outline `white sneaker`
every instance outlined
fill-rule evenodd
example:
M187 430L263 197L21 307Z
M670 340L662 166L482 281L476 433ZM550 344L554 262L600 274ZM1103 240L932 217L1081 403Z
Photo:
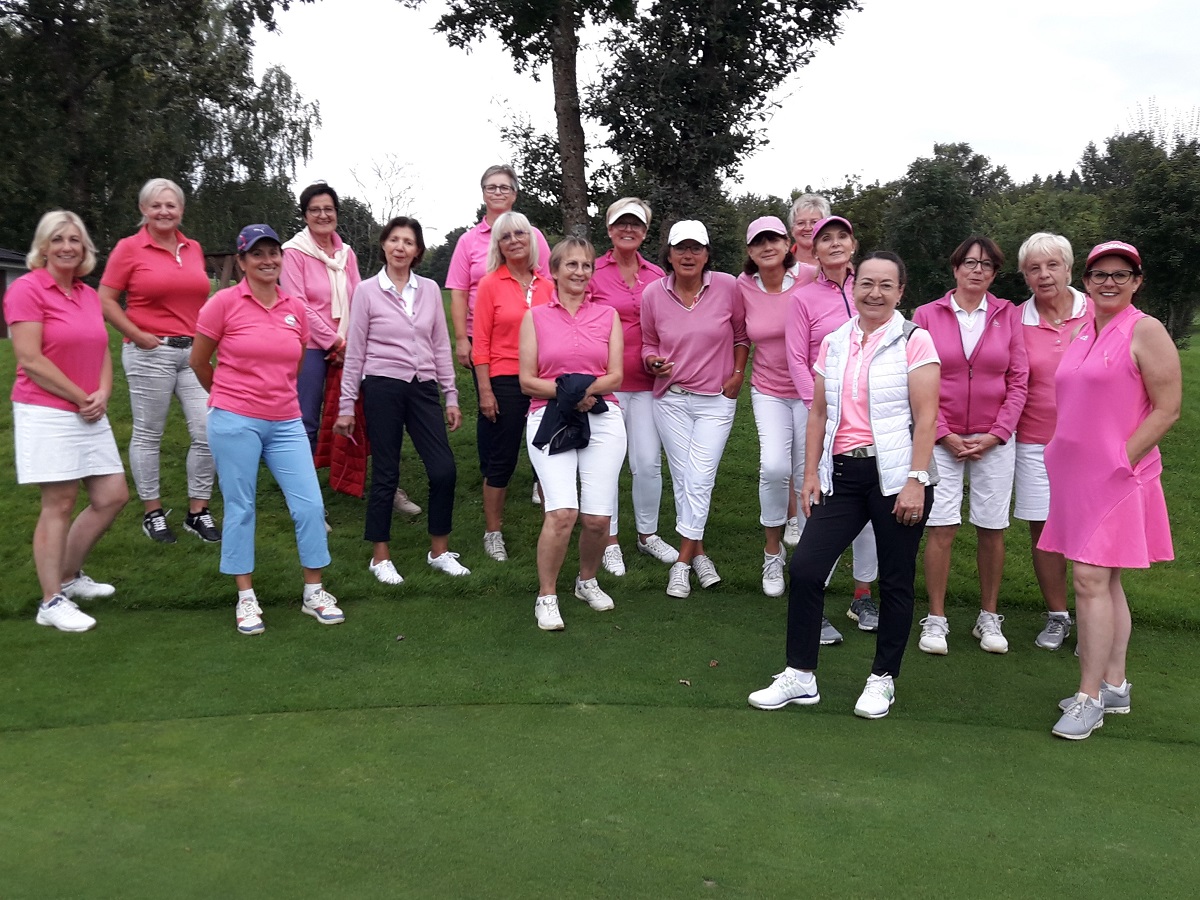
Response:
M659 536L655 534L649 536L644 542L639 538L636 545L639 552L650 556L667 565L672 565L678 561L679 552Z
M616 577L620 577L626 575L626 568L620 546L616 544L610 544L605 547L602 559L602 564L605 570Z
M693 558L691 566L697 577L701 587L706 589L718 584L722 580L714 564L707 555L698 555Z
M422 512L422 508L411 500L403 489L398 488L395 493L393 501L394 510L406 516L414 516L418 515Z
M885 717L893 704L895 692L893 680L890 675L877 675L871 674L868 679L866 685L855 706L854 711L855 715L863 718L874 719Z
M337 605L337 599L325 589L317 590L310 598L302 600L302 612L313 617L322 624L327 625L339 624L345 621L344 614Z
M751 693L748 697L749 706L764 710L776 710L790 704L803 705L813 705L819 703L820 697L814 673L804 673L789 667L774 677L772 684L765 688Z
M690 596L691 590L690 581L691 567L688 563L677 562L672 565L669 573L666 591L667 595L679 599L685 599Z
M972 631L973 636L979 640L981 649L993 653L1002 654L1007 653L1009 646L1008 642L1002 633L1001 626L1005 616L981 610L976 623Z
M1060 649L1065 640L1071 633L1072 620L1068 614L1058 614L1046 613L1046 624L1035 640L1035 645L1040 648L1053 651Z
M936 655L946 655L948 651L947 635L949 631L948 622L945 617L931 615L920 620L921 632L918 648L925 653Z
M615 604L612 598L600 587L596 578L584 580L577 577L575 585L575 594L577 598L586 601L593 610L600 611L607 611L613 609Z
M782 549L779 553L774 555L764 552L764 562L762 570L762 586L764 594L769 597L777 597L782 595L784 591L784 575L785 553Z
M427 563L434 569L450 576L465 576L470 574L470 570L458 562L459 554L446 551L434 558L431 553L427 553Z
M532 488L531 497L531 504L539 506L543 504L543 499L539 483L535 481Z
M397 571L391 559L386 559L376 563L371 561L368 566L369 571L375 576L377 580L384 584L391 585L399 585L403 583L404 579Z
M785 525L782 539L785 546L790 549L795 548L798 544L800 539L801 533L798 517L793 517L788 519Z
M556 595L538 596L535 602L535 615L539 629L546 631L553 631L564 630L565 626L560 614Z
M96 624L96 619L82 612L74 602L63 594L59 593L54 595L48 603L44 602L39 605L35 620L38 625L53 627L60 631L71 633L81 633L92 629Z
M256 599L252 598L238 600L235 613L236 617L237 629L240 633L248 635L260 634L266 629L261 616L261 609Z
M66 597L73 600L89 600L106 598L114 595L116 591L114 585L97 582L80 570L74 579L62 584L61 593Z
M498 531L486 532L484 536L484 549L486 554L495 561L503 562L508 560L508 557L502 533Z

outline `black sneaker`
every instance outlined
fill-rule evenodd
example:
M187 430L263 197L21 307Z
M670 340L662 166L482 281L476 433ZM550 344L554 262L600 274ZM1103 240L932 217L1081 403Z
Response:
M184 529L196 535L203 541L212 543L221 541L221 533L216 525L208 507L204 507L198 513L189 513L185 518Z
M164 543L176 543L176 537L166 522L166 512L160 508L146 513L143 518L142 529L145 535L155 542Z

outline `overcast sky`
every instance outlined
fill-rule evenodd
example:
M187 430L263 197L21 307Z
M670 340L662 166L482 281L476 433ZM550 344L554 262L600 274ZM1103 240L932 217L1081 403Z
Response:
M852 174L867 183L900 177L914 158L930 155L934 142L967 142L1019 180L1073 168L1087 144L1131 128L1152 102L1169 118L1193 118L1200 103L1200 53L1196 53L1200 6L1187 0L1014 0L975 4L954 0L862 0L863 11L847 16L838 44L820 47L814 61L781 84L774 98L780 104L766 127L770 143L745 163L739 191L787 196L793 188L837 186ZM411 204L401 212L420 218L432 243L453 227L470 224L480 202L479 175L488 166L511 155L499 137L499 124L521 113L545 131L554 131L553 97L548 70L540 82L513 72L511 59L498 40L490 39L468 53L451 47L432 30L441 2L413 12L394 0L320 0L280 14L277 34L258 33L255 69L282 64L306 99L319 101L322 119L311 160L297 172L298 185L325 178L343 194L364 197L379 207L381 195L371 177L372 165L394 159L406 165ZM581 85L594 81L602 60L597 35L588 34L580 58Z

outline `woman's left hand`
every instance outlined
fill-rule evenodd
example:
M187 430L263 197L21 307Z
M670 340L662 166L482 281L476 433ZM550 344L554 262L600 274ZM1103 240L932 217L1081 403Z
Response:
M584 399L577 404L575 408L577 412L587 413L594 407L597 398L593 395L586 395Z
M742 387L744 380L744 373L735 372L723 383L722 394L728 399L736 399Z
M899 524L906 525L918 525L924 517L925 489L921 484L913 479L909 479L897 497L893 508L893 512Z
M345 437L352 437L355 427L355 416L351 415L338 416L335 421L332 428L333 433Z
M450 432L456 431L462 425L462 415L459 406L446 406L446 419Z
M963 450L956 455L962 460L979 460L991 449L1000 444L1000 439L993 434L987 433L981 435L962 439Z
M82 418L89 423L98 422L105 414L109 395L107 391L100 389L88 395L84 403L80 405L79 412Z

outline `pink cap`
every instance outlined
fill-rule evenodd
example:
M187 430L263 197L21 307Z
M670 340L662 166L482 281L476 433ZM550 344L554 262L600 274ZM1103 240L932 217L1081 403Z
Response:
M814 227L812 233L814 241L822 230L831 224L835 223L839 223L845 226L852 236L853 234L853 228L850 222L845 218L838 216L828 216L818 221Z
M1094 260L1107 255L1116 255L1126 258L1140 268L1143 264L1138 250L1131 244L1120 241L1110 241L1096 245L1088 255L1085 267L1090 267Z
M758 235L765 233L777 234L787 239L788 232L782 220L775 216L763 216L752 221L748 227L746 237L747 247L751 244Z

